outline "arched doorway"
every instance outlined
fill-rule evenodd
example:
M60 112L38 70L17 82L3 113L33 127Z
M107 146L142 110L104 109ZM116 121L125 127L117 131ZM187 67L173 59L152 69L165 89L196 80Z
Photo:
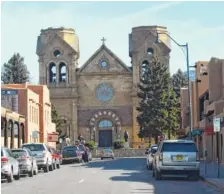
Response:
M89 122L90 136L90 140L93 134L94 138L94 140L97 142L99 147L110 147L112 146L114 141L121 138L121 133L122 135L121 128L121 121L118 115L115 113L109 110L100 110L102 111L97 111L92 117Z
M113 127L112 121L111 121L107 119L102 119L104 120L100 120L99 124L98 122L99 138L99 147L111 147L113 142L112 141L113 137L112 139L112 125Z

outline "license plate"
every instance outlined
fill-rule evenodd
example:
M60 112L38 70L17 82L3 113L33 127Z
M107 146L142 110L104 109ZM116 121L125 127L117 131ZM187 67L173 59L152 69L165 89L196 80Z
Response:
M183 156L181 155L177 155L176 158L177 161L179 161L183 160Z

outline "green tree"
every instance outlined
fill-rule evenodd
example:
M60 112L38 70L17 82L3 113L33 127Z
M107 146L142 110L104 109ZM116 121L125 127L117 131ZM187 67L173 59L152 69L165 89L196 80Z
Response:
M2 83L7 84L11 83L12 84L18 84L25 83L30 81L30 74L28 70L26 65L24 63L24 58L20 56L20 54L19 53L15 53L9 60L8 62L3 64L1 78Z
M54 105L52 105L51 113L52 117L52 122L56 124L56 130L59 134L59 137L61 135L62 131L61 127L62 127L64 121L60 118L58 113Z
M145 137L150 134L154 137L162 133L162 126L164 122L163 116L164 104L163 99L164 91L168 91L170 83L170 75L168 69L168 65L164 63L156 57L154 55L150 61L151 62L143 62L142 69L142 73L140 77L140 80L138 96L140 100L139 106L136 108L139 113L137 117L137 121L142 128L144 128L144 132L143 136Z
M188 87L188 78L186 73L185 73L180 69L179 68L175 74L173 74L172 79L172 86L174 91L176 95L176 98L178 102L178 112L177 117L180 124L181 122L181 116L180 105L181 107L180 102L180 89L183 87Z
M164 120L163 127L163 131L167 131L168 135L168 139L172 138L171 137L171 134L175 136L175 132L179 129L180 125L179 118L178 116L180 111L179 103L178 99L177 99L174 91L173 88L170 88L168 92L164 92L163 95L163 101L162 99L164 109L162 111L163 116Z
M187 87L188 85L188 78L186 74L180 69L178 69L176 73L172 75L172 86L177 97L178 98L180 98L180 89L183 87Z

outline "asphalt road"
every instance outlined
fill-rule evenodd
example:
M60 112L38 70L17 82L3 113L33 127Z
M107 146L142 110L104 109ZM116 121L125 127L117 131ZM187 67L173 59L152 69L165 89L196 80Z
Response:
M31 178L26 177L12 183L2 183L1 188L2 194L75 194L73 193L82 194L140 194L146 193L149 194L218 194L215 190L201 181L196 182L184 180L180 180L172 179L157 181L152 178L151 171L146 170L144 158L124 158L112 160L93 161L86 165L73 164L67 165L63 165L60 169L47 173L40 172L38 175Z

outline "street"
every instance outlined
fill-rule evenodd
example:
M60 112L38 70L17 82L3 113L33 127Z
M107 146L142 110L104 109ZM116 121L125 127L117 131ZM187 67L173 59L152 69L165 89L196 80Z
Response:
M73 164L60 166L62 168L46 174L42 172L32 178L26 177L22 177L19 181L15 181L11 184L7 183L2 183L2 194L14 194L18 193L23 194L47 194L51 193L58 194L75 194L73 193L82 194L115 194L119 193L126 194L132 194L130 193L140 194L144 193L153 194L219 194L212 188L211 188L201 181L196 182L184 180L177 180L173 179L157 181L152 178L151 171L146 170L145 163L145 158L121 158L121 159L97 161L92 161L87 165Z

